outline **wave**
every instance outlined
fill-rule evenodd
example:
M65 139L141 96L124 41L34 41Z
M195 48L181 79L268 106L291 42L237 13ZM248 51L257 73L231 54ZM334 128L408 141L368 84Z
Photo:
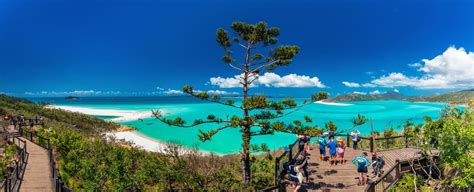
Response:
M320 101L316 101L318 102L313 102L315 103L327 105L340 106L351 106L355 104L341 103L336 103L328 102Z
M51 105L50 108L54 108L66 110L66 111L77 112L89 115L102 116L118 116L115 118L109 119L109 121L116 122L122 122L138 120L144 118L152 117L153 115L151 111L142 111L128 110L106 109L86 108L86 107L64 106Z

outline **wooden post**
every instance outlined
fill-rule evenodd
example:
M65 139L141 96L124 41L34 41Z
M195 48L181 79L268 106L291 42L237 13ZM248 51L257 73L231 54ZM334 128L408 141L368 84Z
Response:
M405 148L408 148L408 137L405 133L404 137L405 141Z
M396 179L399 179L401 170L401 166L400 161L401 160L397 159L394 161L396 162L395 166L397 166L396 169L396 174L395 175Z
M289 148L289 153L288 151L289 156L288 161L290 162L292 159L292 146L290 143Z
M275 177L274 175L275 181L274 180L276 186L277 184L278 186L279 180L279 167L280 159L277 157L275 160Z
M15 160L16 170L16 178L19 179L20 179L19 172L19 165L18 161Z
M370 192L375 192L375 185L373 180L369 180L368 183L367 190L365 191Z
M374 138L375 136L374 132L374 128L372 118L370 118L371 128L371 132L370 147L370 152L374 152Z
M8 188L8 177L6 174L4 177L5 182L4 191L5 192L9 191L7 190Z
M347 147L350 147L350 134L347 134L346 143L347 141Z

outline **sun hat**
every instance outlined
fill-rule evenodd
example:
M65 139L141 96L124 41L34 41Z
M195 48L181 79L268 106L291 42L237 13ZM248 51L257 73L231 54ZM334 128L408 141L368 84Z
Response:
M378 154L375 152L371 152L371 154L372 156L376 156Z

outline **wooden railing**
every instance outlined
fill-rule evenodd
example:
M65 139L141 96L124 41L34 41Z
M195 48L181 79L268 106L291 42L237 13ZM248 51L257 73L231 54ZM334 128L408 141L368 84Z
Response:
M282 162L289 162L300 154L299 147L299 139L298 139L286 148L286 146L284 152L275 158L274 171L274 185L268 187L264 189L261 190L264 191L270 191L285 187L285 183L283 181L283 177L282 179L280 173L283 169L283 165Z
M395 149L405 148L409 148L408 136L404 135L396 135L398 136L380 137L371 137L361 136L361 140L358 145L360 150L369 151L371 152L376 151L383 151Z
M8 143L15 144L17 147L18 151L17 156L18 154L18 159L14 161L14 166L13 170L4 176L4 178L0 184L0 190L4 192L17 191L23 176L27 161L26 142L26 141L12 135L10 135L7 139Z
M56 164L53 152L52 146L49 139L38 135L34 132L30 132L25 130L20 126L20 132L22 136L34 143L37 144L48 151L48 155L50 163L50 167L52 176L53 186L53 191L56 192L72 192L72 190L64 185L64 183L61 178L57 171L56 166Z
M387 191L391 187L401 178L403 174L412 172L415 170L428 169L430 161L426 156L421 156L414 159L401 161L397 159L394 165L389 168L383 175L375 180L369 180L368 184L365 191L372 192L380 192ZM412 167L409 161L415 161L418 163ZM436 156L432 156L435 158L436 160Z

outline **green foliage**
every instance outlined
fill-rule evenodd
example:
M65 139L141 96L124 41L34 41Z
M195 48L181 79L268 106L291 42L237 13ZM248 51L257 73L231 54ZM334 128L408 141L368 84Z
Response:
M312 118L306 115L305 114L304 118L307 123L311 123L313 121Z
M389 190L394 192L397 191L416 191L416 189L419 189L423 185L424 181L423 177L422 177L418 175L415 176L415 174L410 173L405 175Z
M323 100L328 98L328 93L326 92L318 92L320 93L316 93L311 96L313 102Z
M289 98L286 98L282 100L281 103L289 107L295 107L297 105L295 101L293 99Z
M333 121L329 121L329 122L325 124L325 129L329 131L335 131L337 130L337 126Z
M360 114L359 113L356 117L352 118L352 120L351 121L354 126L357 126L365 124L367 122L367 118L364 116Z
M228 100L224 102L226 103L224 104L229 105L234 105L235 101L232 100Z
M259 95L261 96L252 96L249 98L244 99L243 104L245 108L250 109L263 109L268 107L267 97L263 95Z
M447 169L455 170L455 175L450 184L453 187L464 189L474 186L474 133L474 113L470 107L460 114L456 109L450 109L451 113L446 118L441 127L442 130L433 131L434 134L438 134L439 139L437 143L439 146L440 156Z
M215 115L208 115L207 118L209 120L215 120L216 119Z

